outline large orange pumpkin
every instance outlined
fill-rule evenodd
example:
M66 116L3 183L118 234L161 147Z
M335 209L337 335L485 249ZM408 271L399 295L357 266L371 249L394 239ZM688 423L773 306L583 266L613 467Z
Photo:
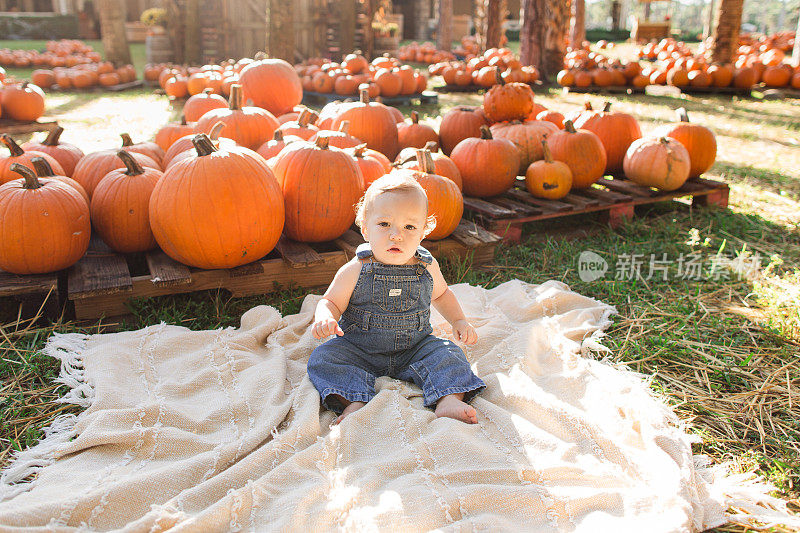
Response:
M71 176L78 161L86 154L77 146L59 141L60 137L64 130L63 128L59 126L49 132L48 136L40 143L30 141L21 145L21 148L25 150L33 150L45 153L53 157L61 166L64 171L64 175Z
M560 130L551 122L534 120L522 122L515 120L510 122L495 123L490 127L493 138L501 138L508 139L516 145L520 152L520 167L517 175L524 175L526 170L531 163L543 158L543 150L541 142L544 135L551 134Z
M590 110L584 111L574 122L575 129L585 129L591 131L597 135L605 148L607 159L606 173L617 173L622 170L622 163L628 148L634 140L641 138L641 130L635 118L630 114L610 111L611 103L607 101L602 112L595 112Z
M205 88L199 94L195 94L188 98L183 108L183 114L186 121L191 122L196 122L207 112L213 109L225 108L228 107L228 103L222 96L215 94L211 88Z
M363 141L349 134L349 121L346 120L341 122L337 131L326 130L321 134L328 137L329 145L340 149L351 148L361 145ZM309 138L309 142L315 143L321 132L317 132L313 136Z
M111 170L122 168L125 166L121 159L117 155L118 150L114 149L109 149L87 154L79 161L75 168L72 178L83 186L90 198L93 196L94 191L101 179L107 175ZM156 169L160 168L157 162L151 158L143 154L137 153L131 153L134 158L138 161L140 165Z
M477 138L481 136L481 126L488 125L486 118L482 111L478 112L479 108L468 106L459 106L449 110L443 117L439 127L440 145L442 150L445 154L450 155L454 147L463 140L469 137L473 137Z
M159 129L155 137L155 142L166 152L176 140L186 135L194 133L194 124L187 124L185 116L182 116L181 122L168 124Z
M435 240L442 239L450 235L457 228L463 213L463 197L461 192L452 180L436 174L434 164L429 150L418 150L415 169L406 168L396 169L393 173L410 173L412 177L418 181L425 191L428 199L428 215L434 217L436 221L436 227L427 235L428 239Z
M424 149L430 152L431 157L434 163L434 173L450 179L462 190L463 184L460 172L458 168L449 157L438 151L438 145L432 141L427 143ZM410 148L406 148L399 153L395 165L400 167L421 170L418 161L417 149Z
M252 99L253 105L265 109L276 116L289 112L302 101L303 91L299 76L289 63L280 59L263 59L258 61L253 61L243 68L239 74L239 81L244 91L245 99Z
M650 137L639 139L633 142L627 151L624 161L624 172L627 177L638 184L663 190L670 191L680 188L688 178L691 165L689 154L682 144L676 140L668 137Z
M589 130L576 130L571 120L566 120L564 130L548 136L548 143L553 159L563 162L570 168L572 179L572 187L577 188L589 187L603 176L606 166L606 155L605 150L598 136Z
M527 84L518 82L506 83L498 76L498 84L489 89L484 96L483 109L489 121L494 122L517 120L523 120L530 115L533 109L534 97L531 87Z
M51 179L65 183L79 192L86 202L88 207L90 204L90 199L84 188L77 182L68 176L62 175L57 175L48 162L43 157L34 157L30 159L37 177Z
M295 240L303 242L320 242L335 239L342 235L355 221L355 206L362 194L364 181L361 173L353 158L341 149L329 147L326 136L319 136L315 144L298 142L288 146L276 157L273 166L276 178L282 189L285 203L285 234Z
M139 153L147 156L158 163L159 169L163 168L165 152L156 142L146 142L134 143L129 134L127 133L120 134L122 141L122 148L131 153Z
M450 157L461 173L464 194L477 197L487 197L501 194L506 191L514 184L518 170L521 156L518 148L510 141L506 139L494 139L488 126L481 126L481 138L467 138L461 141L451 152Z
M274 132L280 124L272 113L262 108L249 106L242 106L242 85L232 84L229 102L229 107L224 109L213 109L204 114L196 125L196 131L208 134L218 121L227 124L220 136L232 139L242 146L255 150L265 142L272 138Z
M163 173L159 170L143 167L126 151L120 150L117 155L123 162L126 168L112 170L100 182L94 192L91 202L91 219L94 227L104 242L112 249L123 253L142 252L153 248L157 245L149 224L149 203L152 192Z
M32 150L23 150L8 134L2 133L0 136L0 140L10 151L10 156L0 156L0 185L11 180L19 179L19 174L11 170L11 166L16 163L32 167L31 159L35 157L43 157L51 166L57 174L64 175L64 170L55 158L43 152Z
M28 167L15 163L10 168L24 179L14 179L0 186L0 236L0 270L22 275L54 272L71 266L85 254L88 248L91 230L89 208L84 199L77 190L62 182L45 178L41 179Z
M399 144L401 149L407 147L422 148L430 141L438 143L439 137L435 130L430 126L419 123L419 115L417 111L411 111L410 117L411 123L403 122L397 124Z
M284 223L284 206L280 188L265 160L253 151L240 147L218 150L204 133L195 137L196 156L188 158L170 167L153 190L149 205L150 224L156 240L166 254L178 261L188 265L206 269L231 268L258 260L272 250L278 242Z
M395 119L388 107L381 103L375 102L370 102L367 91L363 89L360 92L360 101L358 102L344 104L332 124L332 129L337 129L345 119L350 122L349 133L355 137L364 141L369 148L379 151L392 161L399 151L398 133Z
M382 161L373 156L380 153L367 149L366 144L362 144L353 148L344 149L345 151L353 157L362 175L364 182L364 191L378 178L388 173L390 167L387 168ZM367 152L372 152L372 156Z
M37 86L26 81L19 85L6 85L0 93L0 105L6 118L9 118L20 121L35 121L43 115L45 108L45 100L43 91Z
M301 111L296 121L289 121L277 127L285 136L297 136L307 140L317 133L320 129L314 123L318 117L312 110L306 108Z
M685 107L677 110L679 123L667 125L658 129L653 135L660 137L670 137L681 143L688 152L691 163L689 177L695 179L712 167L716 159L717 145L714 133L708 128L701 125L690 123Z
M534 161L527 169L525 175L525 181L526 187L531 194L538 198L556 200L562 198L568 194L572 185L572 173L569 167L563 162L554 160L547 144L547 135L545 135L541 142L543 149L543 160Z

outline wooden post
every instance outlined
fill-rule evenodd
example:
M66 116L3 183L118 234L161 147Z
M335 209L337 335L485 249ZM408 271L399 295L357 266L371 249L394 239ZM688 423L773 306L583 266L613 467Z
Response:
M453 12L452 0L439 0L437 40L437 49L450 51L452 47L452 20Z
M743 8L743 0L720 0L716 10L715 19L715 27L713 33L713 39L711 45L711 61L715 63L730 63L734 56L735 51L738 45L738 39L742 16Z
M501 0L486 0L486 30L485 35L486 41L485 48L499 48L502 30Z
M356 11L355 0L339 0L340 20L340 50L343 57L348 54L354 51L354 43L356 24Z
M183 61L190 64L198 64L202 63L201 42L200 15L199 12L199 0L186 0L185 5L185 16L183 22Z
M585 0L573 0L571 12L570 43L571 48L574 50L580 49L585 38Z
M267 52L271 57L283 59L291 63L295 63L295 35L293 11L293 4L291 1L279 0L270 0L268 4L267 20L268 24L267 47Z
M620 29L621 2L615 0L611 2L611 20L612 22L611 27L612 31L616 31ZM648 2L645 9L649 9L649 4Z
M104 49L105 60L111 62L117 66L131 64L131 55L126 36L125 28L126 8L124 0L95 0L95 4L100 17L101 36Z

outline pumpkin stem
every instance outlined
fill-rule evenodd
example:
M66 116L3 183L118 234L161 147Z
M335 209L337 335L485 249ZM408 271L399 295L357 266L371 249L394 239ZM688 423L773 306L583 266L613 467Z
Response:
M338 129L338 131L343 133L347 135L349 135L349 130L350 122L347 120L343 120Z
M326 150L329 148L329 137L326 133L325 135L319 135L316 140L315 144L318 148Z
M364 88L359 90L359 99L361 103L367 104L370 102L368 89Z
M416 158L420 169L427 174L435 174L435 165L430 151L425 149L417 149L416 152Z
M489 127L485 125L481 125L483 126L480 126L481 135L481 139L491 139L493 138Z
M187 125L187 121L186 120L185 115L182 114L181 116L181 120L180 125L184 125L183 126Z
M547 134L544 134L542 138L541 145L542 143L543 149L544 161L548 164L552 164L554 161L549 147L547 141Z
M266 53L263 51L259 51L254 55L254 59L257 61L260 61L265 59L268 57Z
M413 125L414 124L418 124L419 120L419 116L417 111L411 111L410 116Z
M659 139L660 143L666 146L669 146L670 142L669 138L665 137L662 137Z
M307 127L311 121L313 117L313 112L307 108L301 111L299 116L297 120L298 124L302 127Z
M689 119L687 111L684 107L683 107L676 109L679 119L680 122L689 122Z
M14 141L14 139L7 134L3 133L4 134L0 134L0 139L8 148L11 153L11 157L19 157L25 153L23 149Z
M241 84L232 84L230 88L229 105L229 110L241 110L242 106L242 101L243 97Z
M354 149L354 156L358 158L362 158L364 157L364 153L367 147L366 143L358 145Z
M227 126L223 121L218 121L212 128L209 133L209 137L213 142L218 140L222 130Z
M34 171L28 167L17 163L12 163L8 169L21 175L26 180L22 188L31 190L39 188L43 186L39 181Z
M438 152L439 150L439 146L437 142L435 141L428 141L424 147L424 149L429 150L432 154Z
M565 131L569 132L570 133L577 133L576 128L575 130L574 124L572 120L566 120L565 122L564 120L564 125Z
M209 155L217 151L217 149L211 140L206 134L203 133L196 135L192 138L192 142L197 152L200 157Z
M273 140L280 142L282 142L284 138L283 131L278 129L276 129L273 135Z
M38 177L43 177L54 176L55 174L51 166L47 160L41 157L32 157L31 162Z
M50 131L48 135L42 144L46 146L58 146L60 137L64 130L62 127L58 126Z
M140 164L131 154L124 150L119 150L116 155L122 160L125 165L127 169L126 175L131 176L135 176L143 174L144 170Z
M611 102L610 101L606 101L604 105L603 112L608 113L606 112L610 112L611 104Z
M206 97L210 97L210 96L212 93L212 89L210 88L205 88L204 90L203 88L202 94Z
M134 144L129 134L127 133L120 134L123 142L121 147L126 147L133 146Z
M585 110L590 111L594 110L593 109L591 102L587 100L586 102L585 100L584 106Z
M27 88L29 84L29 81L24 81L21 85L21 89L23 89L23 90Z
M494 73L495 73L496 84L501 85L505 85L505 80L503 79L499 68L495 67Z

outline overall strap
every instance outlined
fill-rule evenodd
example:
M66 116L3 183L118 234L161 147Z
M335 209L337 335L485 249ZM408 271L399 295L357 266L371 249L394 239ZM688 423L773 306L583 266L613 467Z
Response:
M359 245L356 249L356 255L358 259L367 259L373 255L371 248L370 243L366 242Z
M431 264L433 260L432 254L425 248L419 245L415 254L419 261L427 265Z

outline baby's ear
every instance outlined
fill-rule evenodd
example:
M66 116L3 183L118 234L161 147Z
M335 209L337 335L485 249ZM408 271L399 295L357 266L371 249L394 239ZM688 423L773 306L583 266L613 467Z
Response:
M437 224L436 218L435 215L431 215L427 217L425 226L424 231L424 235L426 236L430 234L435 228Z

